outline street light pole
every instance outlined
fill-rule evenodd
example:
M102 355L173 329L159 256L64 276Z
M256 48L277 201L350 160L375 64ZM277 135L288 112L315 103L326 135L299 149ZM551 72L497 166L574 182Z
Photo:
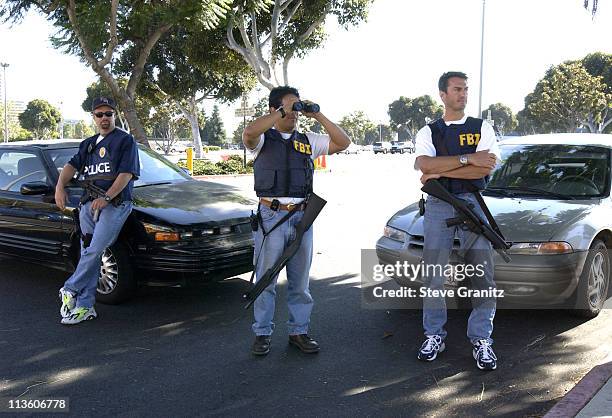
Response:
M480 78L479 93L478 112L477 117L480 118L482 117L482 95L483 73L483 67L484 45L485 19L485 6L486 0L483 0L482 5L482 16L481 39L481 45L480 68Z
M6 75L6 68L10 65L7 63L0 63L0 67L1 65L3 69L3 77L4 99L4 143L8 142L9 127L8 126L8 119L7 98Z

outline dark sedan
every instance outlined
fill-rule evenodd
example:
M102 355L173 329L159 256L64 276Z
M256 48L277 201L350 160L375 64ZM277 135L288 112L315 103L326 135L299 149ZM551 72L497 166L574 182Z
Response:
M119 303L134 294L138 280L175 282L193 278L209 280L225 278L252 270L253 244L249 218L255 202L235 193L230 186L195 180L178 167L146 147L139 147L141 174L134 187L134 208L115 244L103 253L97 298L102 303ZM40 141L0 145L0 254L43 264L73 272L78 260L80 249L80 232L77 223L79 200L83 190L75 183L68 185L69 205L63 212L54 203L54 188L61 169L77 151L79 142Z

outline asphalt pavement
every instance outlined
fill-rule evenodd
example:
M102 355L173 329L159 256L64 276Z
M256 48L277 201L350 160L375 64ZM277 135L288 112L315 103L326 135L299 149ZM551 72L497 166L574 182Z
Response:
M423 363L416 360L416 351L422 340L421 312L410 310L375 310L362 308L359 284L360 249L373 248L389 216L418 197L418 175L412 168L412 155L336 155L328 159L329 171L315 175L315 191L329 202L315 224L315 250L311 288L315 301L311 331L322 347L320 354L306 355L287 345L285 290L286 283L281 274L277 300L276 327L269 356L260 359L250 355L252 313L243 309L240 295L248 288L247 275L213 284L184 287L141 287L138 297L120 306L97 305L99 319L70 328L59 324L57 291L67 276L62 272L7 259L0 260L0 397L70 398L70 414L76 416L378 416L542 416L592 368L609 356L612 345L612 313L607 309L594 320L577 319L560 310L499 310L495 320L495 348L499 358L499 370L486 373L476 368L466 336L467 311L449 311L447 349L434 363ZM220 179L252 194L252 176Z

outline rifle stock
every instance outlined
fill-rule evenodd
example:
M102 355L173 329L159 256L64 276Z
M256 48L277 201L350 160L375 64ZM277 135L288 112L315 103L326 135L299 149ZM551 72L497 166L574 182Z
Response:
M421 190L429 195L433 196L450 204L459 212L459 216L447 219L447 226L464 225L473 232L481 235L491 242L492 246L508 264L511 260L506 251L512 246L488 224L481 219L467 203L455 197L436 179L432 179L427 181Z
M289 244L273 266L269 268L250 290L243 294L243 297L247 302L245 309L249 308L257 298L272 282L277 274L285 267L289 260L298 250L304 234L312 225L327 202L316 194L311 193L308 198L302 219L295 227L296 231L295 239Z

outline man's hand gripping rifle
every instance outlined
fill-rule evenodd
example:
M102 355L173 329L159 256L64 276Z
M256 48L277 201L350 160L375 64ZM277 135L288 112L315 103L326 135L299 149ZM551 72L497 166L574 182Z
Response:
M459 226L464 229L468 229L476 234L481 235L491 242L492 246L508 264L511 260L506 251L512 246L505 239L492 218L490 219L491 225L483 221L479 215L473 209L473 205L455 197L436 179L430 179L425 184L421 190L429 195L433 196L452 205L459 214L457 217L447 219L446 223L448 227L455 226ZM465 247L464 251L469 250L478 236L475 236ZM482 200L481 205L485 203Z

